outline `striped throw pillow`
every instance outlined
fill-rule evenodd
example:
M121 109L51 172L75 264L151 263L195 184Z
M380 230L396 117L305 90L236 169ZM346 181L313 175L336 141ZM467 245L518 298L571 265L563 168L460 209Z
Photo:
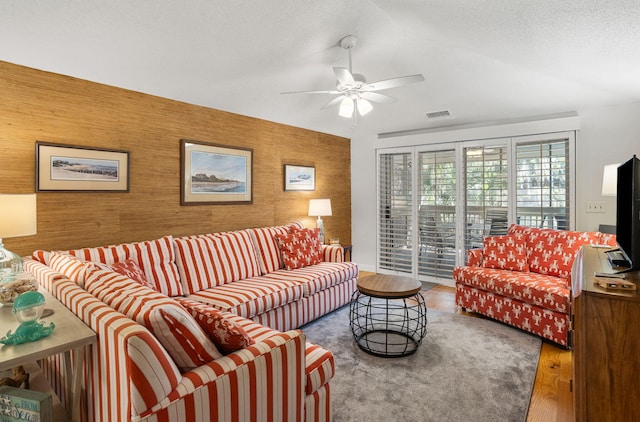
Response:
M54 270L64 275L84 289L85 282L90 273L98 268L91 262L82 260L74 256L62 253L54 252L50 254L49 261L49 266Z
M178 270L175 264L175 255L172 236L168 235L155 240L100 247L72 250L68 252L87 261L93 261L111 265L117 262L122 262L130 259L136 262L142 269L149 283L153 284L156 290L168 296L183 296L182 286L179 279Z
M176 261L181 281L186 292L190 294L206 289L235 281L260 275L260 270L258 265L255 251L248 230L226 233L222 235L218 234L192 236L175 239L176 249Z
M289 229L283 225L279 227L268 227L251 229L250 232L254 243L256 247L256 253L262 274L267 274L282 268L283 264L279 247L276 237L276 235L285 235L289 233Z
M222 356L215 346L186 309L173 299L153 290L143 286L123 275L114 272L98 270L92 273L86 281L86 290L108 305L149 329L168 352L176 364L183 372L210 362Z

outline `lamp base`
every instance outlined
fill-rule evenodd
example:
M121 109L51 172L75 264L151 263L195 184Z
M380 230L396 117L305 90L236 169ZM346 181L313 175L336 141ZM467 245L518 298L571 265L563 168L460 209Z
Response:
M4 248L1 237L0 240L0 282L7 282L15 280L18 275L22 273L23 263L23 259L18 255Z
M318 216L316 222L316 227L320 229L319 238L321 244L324 244L325 236L324 229L324 225L323 221L320 216Z

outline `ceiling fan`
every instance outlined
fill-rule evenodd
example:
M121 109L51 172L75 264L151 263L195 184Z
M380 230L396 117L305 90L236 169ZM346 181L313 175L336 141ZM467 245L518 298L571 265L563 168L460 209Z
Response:
M335 90L302 91L282 92L282 94L327 94L338 95L323 106L321 110L339 104L339 115L348 118L354 117L354 126L356 122L356 109L360 116L364 116L373 109L372 103L395 103L397 99L388 95L376 92L405 85L424 81L424 76L419 74L394 78L368 83L363 75L352 72L351 50L357 45L357 36L349 35L340 40L340 46L349 52L349 68L339 67L334 67L333 70L337 80Z

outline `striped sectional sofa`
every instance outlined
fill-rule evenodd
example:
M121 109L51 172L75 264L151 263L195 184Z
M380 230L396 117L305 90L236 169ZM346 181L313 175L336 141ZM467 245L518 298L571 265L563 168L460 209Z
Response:
M453 276L456 284L455 303L461 308L481 314L532 333L566 347L570 347L568 332L570 327L571 289L571 270L576 255L582 245L616 245L615 236L598 232L582 232L562 230L531 228L514 224L509 227L507 236L489 236L484 238L483 249L469 249L467 264L454 269Z
M299 222L288 225L175 238L168 236L149 241L57 252L36 251L25 262L25 269L35 275L41 285L52 293L98 334L98 343L86 349L82 397L83 421L331 421L330 382L334 372L334 361L331 352L308 342L299 327L347 303L356 287L357 264L345 262L342 247L316 244L321 251L317 262L287 270L278 242L290 233L305 230ZM64 403L67 392L61 356L54 356L42 361L43 371Z

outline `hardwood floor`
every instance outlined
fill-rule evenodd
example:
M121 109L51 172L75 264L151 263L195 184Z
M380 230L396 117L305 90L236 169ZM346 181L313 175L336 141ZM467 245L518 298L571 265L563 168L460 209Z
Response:
M573 420L572 397L569 386L572 373L572 352L564 349L550 342L543 341L535 381L528 413L527 422L568 422ZM479 315L458 310L455 305L455 291L453 287L439 285L423 293L427 308L464 315L471 317L484 317ZM361 276L372 273L361 272Z

